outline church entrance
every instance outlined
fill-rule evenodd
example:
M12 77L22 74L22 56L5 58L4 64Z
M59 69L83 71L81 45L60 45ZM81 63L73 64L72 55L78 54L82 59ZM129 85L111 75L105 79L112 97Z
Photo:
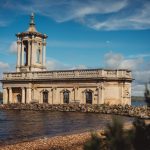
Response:
M63 94L63 103L69 103L69 91L64 91Z
M92 91L86 91L85 96L86 94L86 103L91 104L92 104Z
M44 91L43 94L43 103L48 103L48 91Z

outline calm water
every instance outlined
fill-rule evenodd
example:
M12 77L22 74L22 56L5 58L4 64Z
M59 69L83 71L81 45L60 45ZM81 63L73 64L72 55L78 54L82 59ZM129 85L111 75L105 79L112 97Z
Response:
M10 143L36 138L38 137L51 136L59 135L83 131L88 131L94 129L100 129L105 127L107 123L111 121L111 115L98 114L90 113L67 112L61 112L39 111L32 111L6 110L8 111L1 110L0 113L0 145L4 144L5 142ZM125 121L131 121L133 118L132 119L127 117L120 117Z
M40 137L48 136L52 136L65 134L74 133L82 131L87 131L91 130L104 128L109 121L110 123L112 116L110 115L99 114L89 113L66 112L60 112L38 111L33 111L5 110L0 110L0 145L7 143L14 143L19 141L23 141ZM145 101L133 101L131 105L136 106L145 105ZM132 121L133 119L126 117L120 117L125 121Z

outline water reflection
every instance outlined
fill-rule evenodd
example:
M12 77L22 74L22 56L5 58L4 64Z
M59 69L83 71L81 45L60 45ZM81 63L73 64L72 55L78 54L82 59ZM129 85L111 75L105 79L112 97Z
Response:
M1 110L0 113L0 143L1 145L4 141L9 143L12 142L29 139L32 138L43 136L53 136L61 134L65 134L96 129L104 128L107 123L111 121L111 115L98 114L90 113L67 112L60 112L40 111L32 111L6 110ZM125 117L120 117L125 121L131 121L131 118Z

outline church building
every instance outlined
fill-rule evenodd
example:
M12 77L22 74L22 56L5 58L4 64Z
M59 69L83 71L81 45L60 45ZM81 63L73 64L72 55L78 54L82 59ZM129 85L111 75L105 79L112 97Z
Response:
M106 103L111 104L131 104L131 86L132 78L130 70L121 69L117 70L101 69L87 69L65 70L60 70L48 71L46 68L46 40L48 36L37 31L35 25L34 20L34 16L32 13L30 20L30 22L28 30L24 32L16 34L17 38L17 57L16 72L11 72L3 73L3 78L1 81L3 85L3 104L14 103L38 103L61 104L67 103L94 104L102 104Z

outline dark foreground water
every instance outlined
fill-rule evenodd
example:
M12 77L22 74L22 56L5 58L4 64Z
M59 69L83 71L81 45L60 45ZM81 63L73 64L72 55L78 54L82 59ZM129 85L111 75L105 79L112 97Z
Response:
M112 115L97 114L91 113L66 112L61 112L39 111L32 111L6 110L0 110L0 145L8 143L13 143L22 141L29 140L41 137L48 136L62 135L72 133L77 133L82 131L87 131L104 128L105 127L107 123L111 122ZM125 122L133 120L133 118L123 117L122 115L121 119L125 121Z

